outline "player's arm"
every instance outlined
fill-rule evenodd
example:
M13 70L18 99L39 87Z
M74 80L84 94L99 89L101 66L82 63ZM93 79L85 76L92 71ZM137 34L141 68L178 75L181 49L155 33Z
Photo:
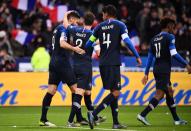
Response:
M187 61L185 60L184 59L184 58L180 56L180 55L177 51L175 45L175 39L174 35L170 35L170 41L169 48L171 56L175 59L185 67L187 68L189 74L190 72L191 74L191 68Z
M85 52L85 51L77 46L76 47L72 46L68 43L66 42L67 40L67 35L66 37L65 32L62 32L60 39L60 47L65 49L73 51L79 54L84 54Z
M148 54L147 64L146 65L145 74L142 80L142 83L145 85L147 83L148 79L149 71L153 61L154 55L153 55L151 47L150 48Z
M94 42L96 42L97 38L97 34L99 26L100 25L96 26L94 30L92 35L91 35L89 39L86 43L85 48L88 48L93 46Z
M67 15L73 11L67 11L64 15L63 24L66 29L68 28L70 24L69 24L67 16L69 16Z
M133 45L131 40L130 39L128 35L127 26L126 28L125 24L121 24L121 35L122 39L127 47L131 50L134 55L136 56L138 64L139 64L139 67L142 63L142 62L139 55L137 51Z
M100 56L100 45L95 43L94 45L93 43L93 47L95 52L98 57Z

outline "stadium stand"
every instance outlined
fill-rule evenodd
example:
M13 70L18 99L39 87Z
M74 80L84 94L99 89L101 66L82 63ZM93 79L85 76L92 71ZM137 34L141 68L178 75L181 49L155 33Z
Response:
M48 52L50 53L52 31L56 25L58 25L62 20L64 12L71 9L76 10L82 15L89 10L95 14L96 18L94 26L102 21L101 14L101 8L106 4L114 4L117 8L119 12L118 19L124 22L128 25L129 34L136 48L143 57L143 64L148 50L150 38L160 31L159 26L160 19L164 17L170 17L177 21L176 32L175 31L176 39L176 46L179 52L185 57L186 57L188 61L190 57L191 47L191 2L186 0L128 0L112 0L108 1L100 0L56 0L52 1L48 0L30 0L30 2L26 1L26 3L15 3L21 1L19 0L1 0L0 5L0 48L8 48L8 53L16 59L17 67L17 71L21 60L25 63L30 62L30 59L37 47L35 42L35 38L40 36L45 39L44 44ZM125 55L121 57L123 57L124 63L132 59L130 56L132 54L127 49L122 46L121 51ZM129 65L125 64L123 65L134 68L136 66L133 64ZM180 67L174 61L173 67Z

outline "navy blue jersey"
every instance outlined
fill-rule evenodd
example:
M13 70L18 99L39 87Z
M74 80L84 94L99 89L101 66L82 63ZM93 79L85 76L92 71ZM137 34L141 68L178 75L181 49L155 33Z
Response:
M171 72L171 56L169 48L170 43L174 40L174 36L171 34L165 32L164 34L163 32L159 34L155 36L154 36L150 43L151 49L152 52L156 59L154 65L154 72L162 72L167 73Z
M60 46L60 41L63 40L68 41L68 31L64 27L63 25L59 25L54 29L52 39L52 50L51 63L59 62L59 63L64 65L62 66L68 66L69 62L70 55L70 51L65 49L61 47Z
M73 60L73 64L76 65L88 64L90 65L92 61L91 60L92 53L93 51L93 47L91 48L86 49L85 46L86 42L88 41L90 36L92 35L92 31L90 30L85 29L84 27L76 26L69 26L68 28L70 36L70 39L74 46L77 46L85 50L87 52L83 55L79 54L75 52L74 51Z
M125 24L117 20L111 19L110 19L101 23L97 26L95 28L93 34L90 38L86 45L87 47L93 43L91 42L95 42L97 38L98 39L99 39L101 49L100 56L100 66L105 65L121 65L120 50L120 45L122 38L125 43L126 43L136 56L136 57L140 57L139 56L132 44L132 43L129 38L127 28Z
M153 37L150 43L149 55L148 56L147 66L145 72L145 74L147 74L149 73L149 69L152 63L153 58L155 58L154 68L153 72L156 73L170 73L171 71L171 56L177 60L179 62L185 66L186 66L187 62L177 53L175 46L175 36L172 34L165 32L161 32Z

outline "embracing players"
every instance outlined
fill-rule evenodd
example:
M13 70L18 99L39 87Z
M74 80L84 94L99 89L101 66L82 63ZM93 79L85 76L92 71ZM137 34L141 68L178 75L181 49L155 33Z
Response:
M123 40L125 44L126 44L136 57L139 64L140 66L142 62L139 55L132 44L132 43L128 35L128 31L127 28L124 23L121 22L115 19L117 14L117 11L115 7L111 5L108 5L103 8L103 18L105 21L96 26L92 35L89 40L86 44L86 48L91 48L94 42L98 39L99 39L101 48L99 64L100 72L103 84L103 87L108 90L110 90L110 94L108 94L93 112L88 112L88 116L90 128L93 129L95 121L99 118L97 116L99 112L100 112L108 106L110 105L112 111L113 123L113 128L115 129L126 128L126 126L120 124L118 120L118 96L120 95L121 85L120 67L121 63L120 54L120 46L121 40Z
M166 103L173 117L175 126L176 125L183 125L187 124L187 121L183 120L181 120L177 114L176 110L176 106L173 97L173 91L171 85L170 79L171 69L171 57L175 58L178 62L180 62L183 66L187 68L189 74L190 72L191 74L191 68L189 64L177 53L175 46L175 36L172 34L174 30L175 26L175 21L171 19L167 18L165 18L160 22L161 26L162 32L153 37L150 43L150 49L148 55L148 59L144 78L142 79L142 83L145 84L147 83L148 79L149 70L152 63L154 57L156 59L154 65L154 71L153 69L154 76L156 83L156 93L154 97L150 100L149 104L141 113L137 115L137 119L146 125L152 125L147 121L146 117L150 111L154 110L154 109L158 104L161 99L165 97L163 96L166 95Z
M68 43L69 39L68 36L68 32L62 23L61 25L58 25L54 30L52 40L52 52L51 59L49 67L49 73L48 90L45 96L44 97L42 104L42 112L39 124L41 126L54 126L56 125L48 121L47 117L47 113L52 100L52 98L55 94L57 90L57 87L58 85L61 81L65 83L69 86L72 93L73 95L75 92L76 87L77 89L77 81L71 65L69 61L70 57L69 49L71 51L73 51L79 54L83 54L86 52L77 46L75 47L74 47L69 44ZM78 13L74 11L73 11L68 14L68 19L70 24L74 24L76 25L79 20L80 17Z

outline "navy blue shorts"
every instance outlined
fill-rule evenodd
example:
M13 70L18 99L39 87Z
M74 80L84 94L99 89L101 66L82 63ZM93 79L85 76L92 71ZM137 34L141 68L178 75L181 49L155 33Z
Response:
M92 65L86 65L80 66L74 65L73 67L75 75L77 79L77 87L85 90L91 90L92 88Z
M156 83L156 89L162 89L160 90L166 91L168 88L169 87L171 86L170 77L170 73L154 73L154 75Z
M120 70L120 66L102 66L98 67L100 68L100 73L102 80L104 89L111 90L121 90L121 79Z
M64 65L57 62L55 63L50 63L49 68L49 79L48 84L53 84L58 86L58 85L62 80L62 82L67 84L69 87L77 83L77 81L73 70L71 66L69 66L65 67Z

